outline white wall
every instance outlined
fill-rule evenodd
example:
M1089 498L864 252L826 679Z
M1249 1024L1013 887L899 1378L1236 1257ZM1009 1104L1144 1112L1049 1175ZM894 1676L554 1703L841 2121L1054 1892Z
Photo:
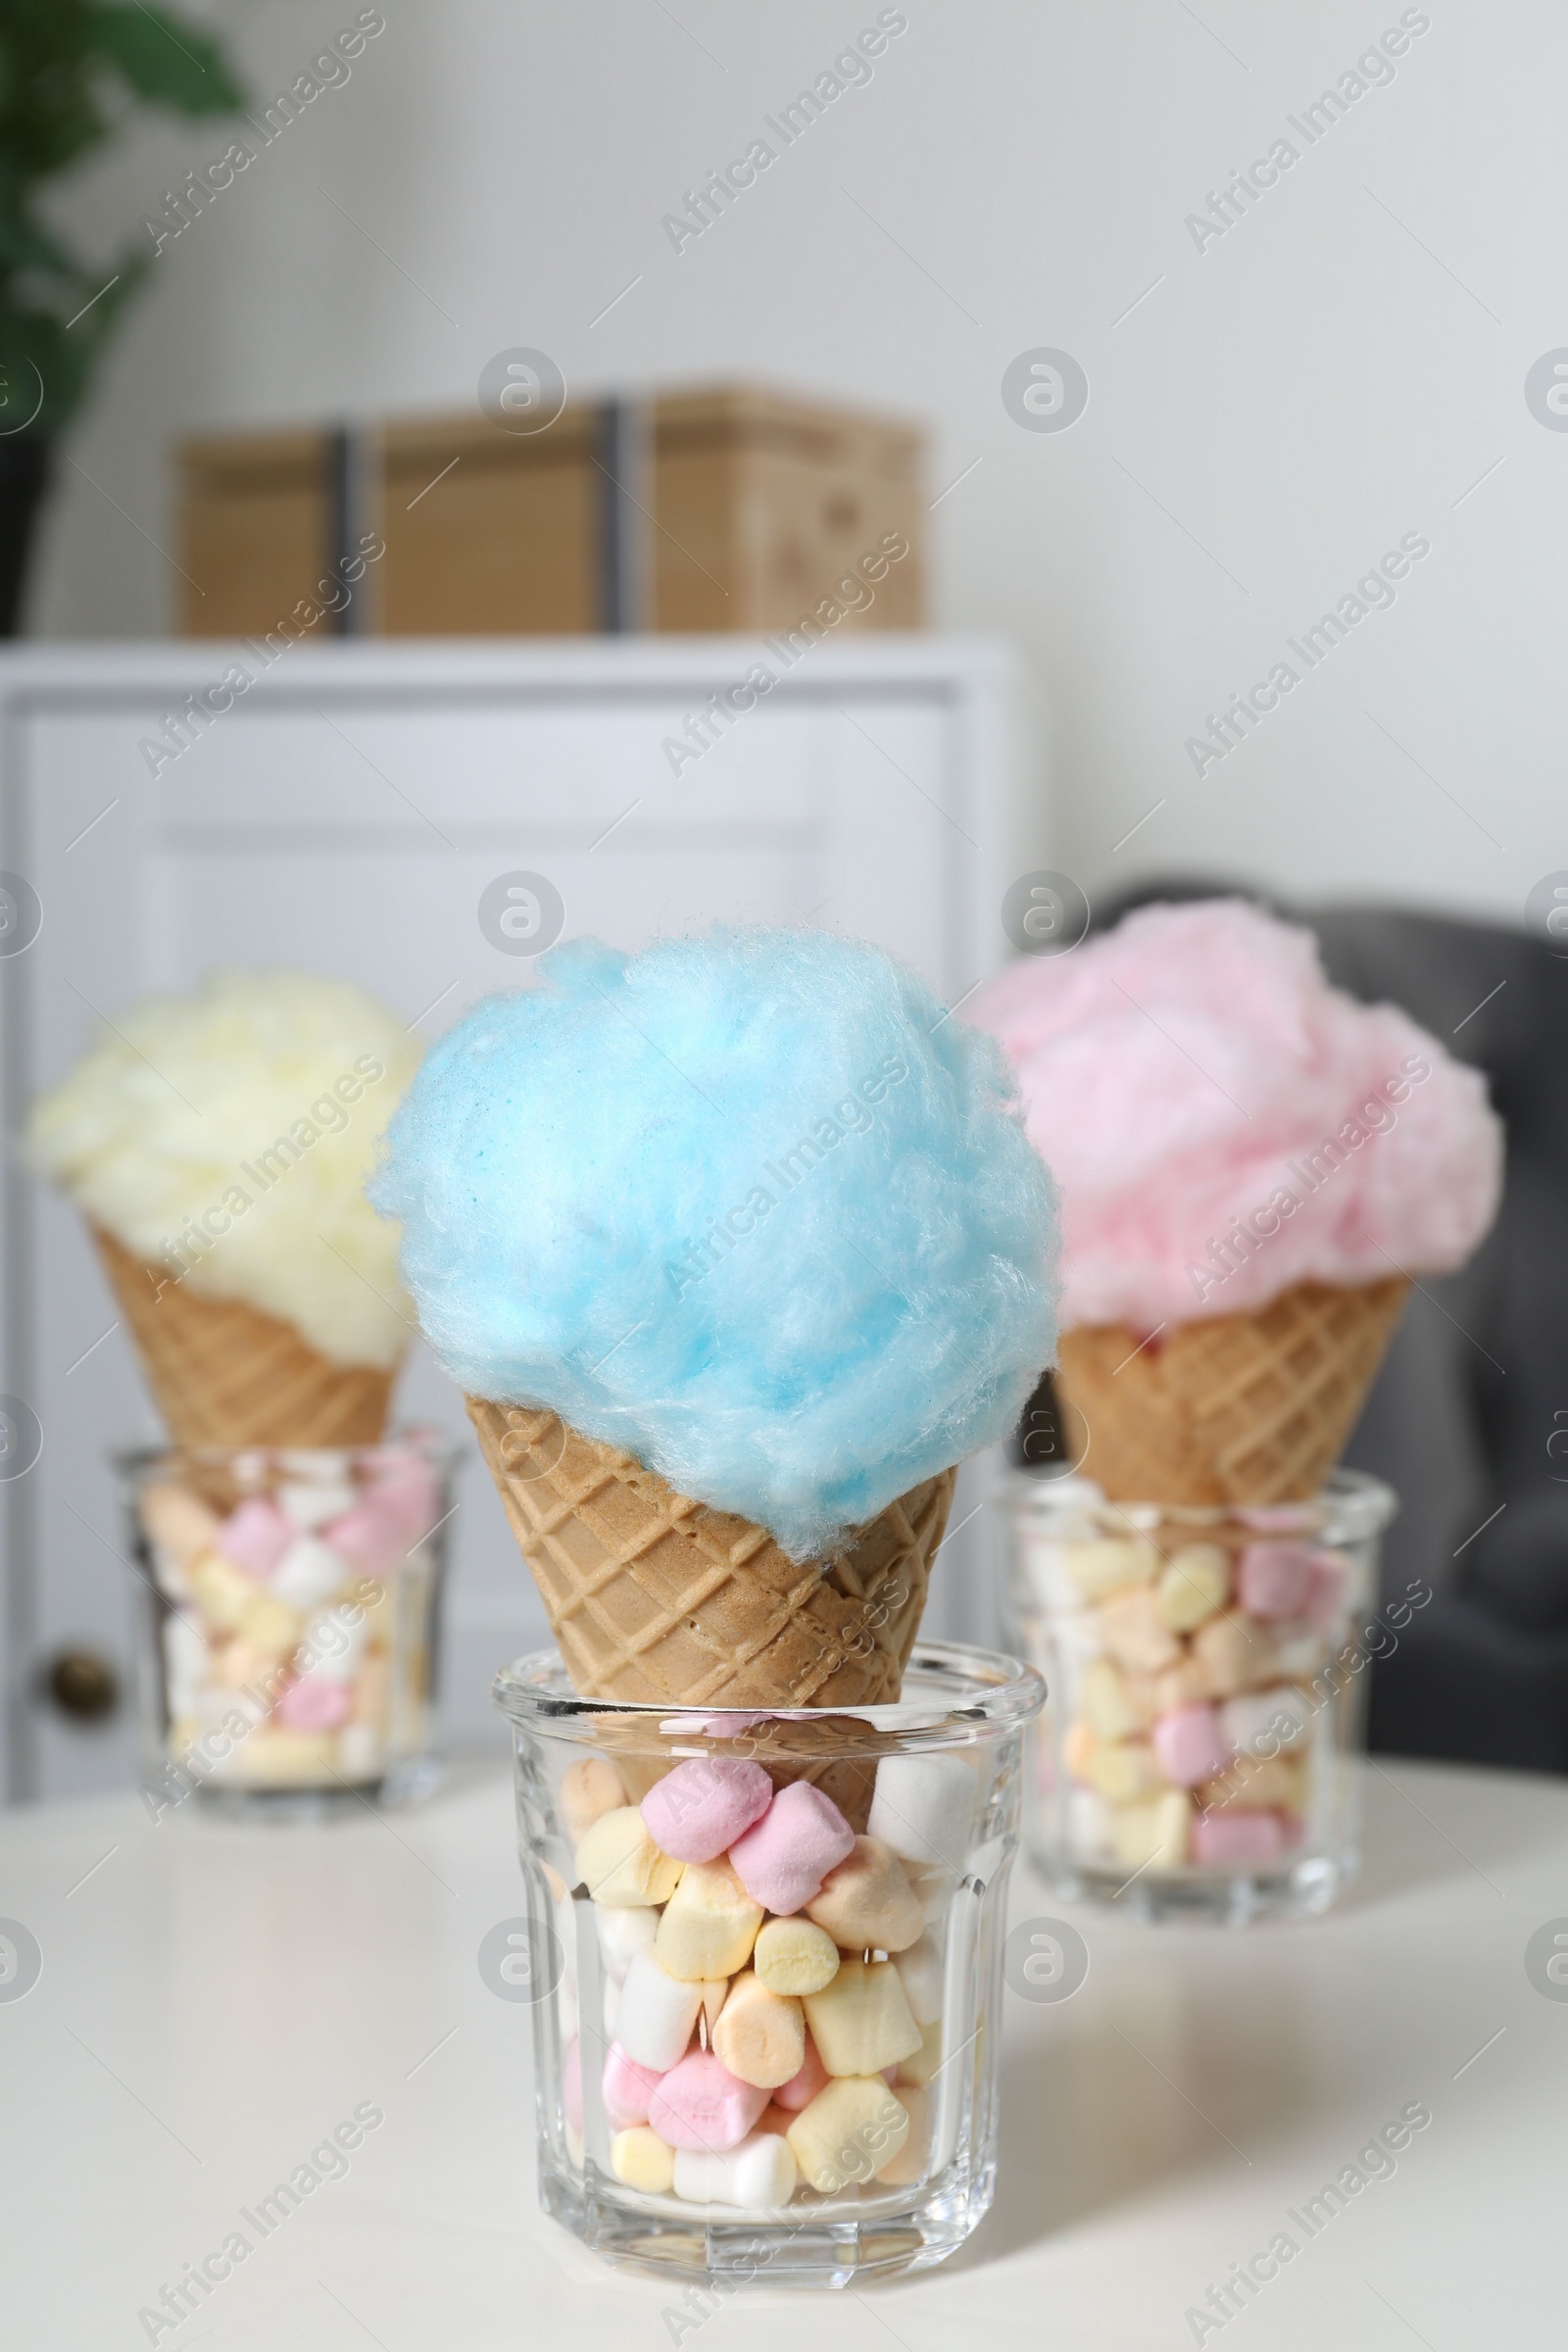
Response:
M767 12L706 0L577 0L567 9L496 0L385 0L386 33L162 257L73 455L99 487L71 473L50 521L34 624L51 634L149 634L168 625L172 572L144 536L172 544L167 447L183 430L360 411L463 407L498 348L541 345L579 391L750 373L921 414L932 425L932 496L973 466L933 514L937 621L1013 633L1050 717L1059 785L1055 855L1093 890L1173 866L1257 875L1284 888L1446 904L1519 919L1530 884L1568 859L1558 758L1568 438L1536 422L1522 397L1529 364L1568 338L1568 220L1563 154L1568 20L1549 0L1431 0L1431 28L1313 149L1285 126L1402 15L1396 0L909 0L907 31L715 225L677 255L660 220L878 15L873 0L808 0ZM1256 731L1200 782L1184 740L1409 531L1427 535L1432 554ZM107 251L185 167L221 151L227 131L180 124L138 139L71 197L68 214ZM260 96L291 78L355 6L225 4ZM1066 433L1023 431L1001 404L1006 364L1032 346L1065 347L1089 371L1089 410ZM1286 134L1301 158L1242 222L1199 252L1183 220L1224 177Z

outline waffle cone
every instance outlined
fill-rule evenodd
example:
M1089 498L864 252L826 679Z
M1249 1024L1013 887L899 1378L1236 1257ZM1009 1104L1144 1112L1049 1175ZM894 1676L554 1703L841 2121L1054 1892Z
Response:
M171 1278L166 1268L146 1264L96 1226L91 1233L158 1405L174 1445L186 1448L260 1446L318 1447L375 1444L384 1432L396 1371L335 1364L316 1351L291 1325L236 1301L202 1298Z
M686 1497L625 1451L577 1433L554 1413L469 1397L466 1406L518 1544L541 1591L567 1673L580 1695L634 1701L748 1707L836 1708L896 1699L923 1610L931 1562L944 1535L956 1472L950 1468L889 1505L831 1555L803 1564L793 1561L764 1528Z
M1086 1326L1062 1334L1056 1383L1059 1399L1088 1429L1082 1467L1111 1500L1196 1505L1257 1504L1308 1498L1318 1491L1349 1437L1404 1304L1409 1286L1401 1276L1359 1288L1295 1285L1258 1312L1196 1321L1140 1346L1140 1335L1124 1325Z

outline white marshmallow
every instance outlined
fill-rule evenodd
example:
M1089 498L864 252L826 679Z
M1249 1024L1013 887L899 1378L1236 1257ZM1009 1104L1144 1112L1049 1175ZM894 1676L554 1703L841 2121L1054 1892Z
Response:
M697 2022L705 1988L700 1983L688 1983L671 1977L649 1947L632 1955L621 1989L615 2024L615 2037L634 2062L663 2074L673 2067L685 2053Z
M281 1483L276 1492L277 1503L294 1526L310 1533L354 1508L358 1498L353 1484L341 1477L326 1476L319 1479Z
M165 1619L163 1638L171 1715L175 1718L194 1715L197 1711L197 1698L207 1670L207 1645L200 1628L188 1617L175 1613Z
M564 2042L577 2036L579 2032L579 2003L575 1981L568 1975L564 1974L556 1988L556 1999L560 2034Z
M611 1978L618 1984L623 1983L632 1960L638 1952L653 1946L661 1914L657 1908L603 1905L595 1903L593 1910L604 1964Z
M272 1594L297 1610L311 1610L331 1599L351 1581L352 1571L337 1553L314 1536L304 1535L297 1539L283 1554L268 1588Z
M1069 1850L1078 1859L1097 1861L1110 1857L1113 1846L1113 1831L1110 1808L1097 1790L1086 1788L1072 1788L1067 1794L1067 1838Z
M906 1867L929 1927L944 1919L957 1881L955 1873L940 1865L924 1868L914 1865Z
M915 1944L893 1956L911 2011L917 2024L923 2028L939 2022L943 2013L943 1958L928 1934L923 1935Z
M603 1986L603 2021L606 2037L612 2040L615 2036L617 2016L621 1998L622 1986L613 1977L606 1975Z
M1281 1685L1264 1690L1243 1693L1226 1700L1220 1710L1224 1734L1237 1753L1265 1758L1300 1744L1312 1728L1312 1704L1306 1694L1292 1685Z
M944 1754L885 1755L878 1764L874 1792L867 1823L867 1835L880 1839L903 1858L920 1865L942 1864L959 1873L964 1867L978 1804L979 1792L975 1772L960 1757Z
M350 1622L342 1606L313 1617L303 1639L315 1661L301 1672L319 1682L351 1683L355 1680L368 1636L368 1623L361 1610L357 1622Z
M379 1777L384 1763L381 1738L377 1726L364 1722L352 1722L344 1727L339 1737L339 1769L349 1781L368 1781Z
M674 2160L674 2194L687 2201L719 2203L756 2210L787 2205L800 2178L795 2158L783 2133L755 2132L723 2154L677 2148Z

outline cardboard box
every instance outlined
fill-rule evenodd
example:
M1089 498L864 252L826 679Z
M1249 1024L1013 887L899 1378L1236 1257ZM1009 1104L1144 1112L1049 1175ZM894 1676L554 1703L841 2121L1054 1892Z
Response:
M924 621L922 435L911 425L751 388L727 388L566 408L546 430L513 434L482 416L193 440L180 450L184 633L205 636L264 635L292 614L296 625L324 632L402 635L573 634L640 628L679 632L791 630L832 599L835 627L918 628Z

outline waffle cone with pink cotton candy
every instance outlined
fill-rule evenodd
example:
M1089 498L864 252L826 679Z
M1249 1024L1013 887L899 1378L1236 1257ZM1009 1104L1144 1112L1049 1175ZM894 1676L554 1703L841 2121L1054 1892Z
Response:
M570 1681L583 1696L736 1708L842 1708L896 1700L923 1612L931 1564L945 1532L956 1473L951 1467L917 1485L821 1559L795 1562L767 1531L747 1518L694 1501L622 1449L584 1436L552 1412L467 1397L467 1408L514 1536L540 1592Z
M1145 906L1066 956L1019 960L987 986L971 1014L1002 1041L1021 1084L1029 1134L1062 1188L1064 1292L1056 1386L1066 1452L1110 1499L1182 1505L1263 1504L1307 1498L1319 1490L1349 1438L1416 1278L1456 1271L1487 1233L1500 1198L1502 1137L1483 1080L1394 1005L1364 1005L1326 982L1312 936L1238 900Z

